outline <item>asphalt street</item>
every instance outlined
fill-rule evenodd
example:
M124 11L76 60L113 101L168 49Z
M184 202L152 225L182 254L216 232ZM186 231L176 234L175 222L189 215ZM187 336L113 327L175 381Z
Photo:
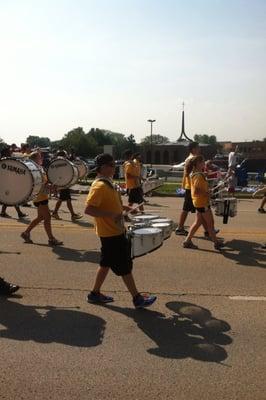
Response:
M261 250L261 243L266 242L265 216L257 212L260 200L246 199L238 202L238 214L225 225L220 217L216 217L216 225L227 246L220 252L214 250L211 242L203 238L201 230L193 241L199 246L198 250L182 249L183 238L173 234L157 251L134 260L134 274L140 291L153 293L158 296L157 302L148 310L135 310L121 279L109 273L103 291L114 296L115 302L104 307L86 303L86 296L92 285L99 260L99 242L94 233L93 220L86 216L73 224L64 205L60 211L62 221L53 221L54 235L65 242L63 247L49 248L42 225L32 232L33 244L25 244L20 236L28 220L17 221L14 208L8 208L11 219L1 218L0 275L22 287L17 295L9 298L0 298L0 399L37 399L62 399L80 400L131 399L170 399L265 400L266 385L265 380L265 324L266 288L265 278L266 250ZM171 218L177 222L183 199L152 197L146 207L147 212ZM75 195L73 202L75 210L82 213L84 209L85 195ZM23 209L32 219L37 210L33 207ZM190 215L188 225L194 219Z

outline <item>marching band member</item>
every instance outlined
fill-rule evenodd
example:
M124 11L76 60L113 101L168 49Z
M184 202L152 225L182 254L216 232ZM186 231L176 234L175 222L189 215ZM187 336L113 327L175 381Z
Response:
M132 207L134 203L139 204L143 203L143 193L141 185L141 166L138 160L133 160L133 156L131 152L131 157L125 164L124 162L125 168L124 166L125 174L126 188L128 192L128 203L129 207ZM139 208L140 212L144 212L144 208L142 204Z
M62 219L58 215L59 208L61 207L63 201L66 201L67 207L69 210L71 214L71 218L73 222L78 219L82 218L82 215L74 212L72 202L70 189L68 188L64 188L66 189L60 189L59 192L59 198L52 213L52 217L58 220ZM62 150L62 151L57 152L57 156L67 158L67 154L66 151Z
M46 183L40 192L34 200L34 204L37 208L37 217L33 220L31 222L28 226L26 230L21 234L21 238L22 237L26 243L34 243L31 239L30 234L31 230L35 228L40 222L44 221L44 226L46 233L48 237L48 244L51 246L63 245L63 242L58 240L54 237L52 233L51 222L51 218L50 211L48 205L48 196L46 187L48 183ZM38 152L33 152L28 158L32 160L37 164L41 166L42 162L41 154Z
M113 302L114 299L101 293L101 288L110 269L118 276L121 276L127 288L132 296L134 306L137 308L147 307L153 304L156 299L156 296L145 296L139 293L136 287L132 272L133 265L131 257L130 246L126 234L123 217L123 210L130 210L130 208L122 205L120 193L116 189L112 180L115 170L115 163L113 157L108 154L100 154L95 159L97 174L97 178L92 184L87 199L85 213L95 218L96 230L96 234L100 237L101 243L101 255L100 266L98 270L92 291L88 294L87 301L94 303L106 303Z
M204 171L205 164L203 156L199 155L193 157L188 161L185 172L186 176L190 176L192 201L196 211L196 219L190 228L188 235L183 243L183 247L186 248L197 249L198 247L192 243L192 238L198 229L204 222L207 227L208 232L211 239L214 243L215 249L220 249L223 245L223 243L217 239L216 234L214 229L213 218L212 212L210 206L210 199L208 183L205 176Z

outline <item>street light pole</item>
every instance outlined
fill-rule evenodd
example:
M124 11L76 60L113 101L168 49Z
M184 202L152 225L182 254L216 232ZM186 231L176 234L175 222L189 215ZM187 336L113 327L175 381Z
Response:
M150 147L151 157L150 168L152 168L152 149L153 151L152 142L153 126L153 124L156 120L149 119L148 122L150 122L151 126L150 139Z

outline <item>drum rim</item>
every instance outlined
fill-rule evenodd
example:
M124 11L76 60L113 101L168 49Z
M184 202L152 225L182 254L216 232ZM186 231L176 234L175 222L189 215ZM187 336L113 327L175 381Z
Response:
M26 168L29 173L31 180L31 187L27 194L23 199L18 202L10 202L6 203L0 202L8 206L14 206L18 205L23 204L28 201L31 201L33 197L32 195L34 184L33 176L30 172L30 170L27 166L26 162L33 164L36 168L38 171L40 168L40 166L32 160L28 159L21 159L13 157L5 157L0 160L0 164L3 160L10 160L15 161L21 164Z
M77 177L79 180L79 174L77 166L71 161L64 158L59 158L59 157L55 159L51 161L47 169L47 176L48 180L51 184L55 184L50 180L49 175L49 169L51 164L58 160L63 160L70 164L71 167L74 172L76 167L77 173ZM58 185L54 185L56 186L63 189L72 186L71 182L73 181L73 177L69 182L62 186Z

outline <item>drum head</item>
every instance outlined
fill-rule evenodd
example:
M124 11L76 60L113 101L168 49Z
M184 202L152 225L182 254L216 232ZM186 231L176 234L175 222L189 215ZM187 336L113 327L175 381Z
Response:
M135 220L139 222L140 222L144 221L143 222L155 219L159 218L158 217L158 215L146 214L141 214L143 215L139 215L132 218L133 222Z
M76 165L78 169L79 179L81 179L87 175L88 173L88 168L86 163L82 160L75 160L74 163Z
M157 234L162 232L161 229L150 227L152 228L143 228L134 230L134 235L148 235Z
M160 228L158 229L163 228L170 227L170 223L152 223L152 227L156 228Z
M74 176L75 172L74 167L75 169L75 165L71 162L70 161L63 158L58 158L53 161L50 164L47 171L47 174L49 182L56 186L61 187L67 187L71 182Z
M33 187L33 179L30 170L27 166L28 161L24 163L21 159L21 161L13 159L2 159L0 162L0 203L8 205L15 205L20 204L26 201L30 195L32 191Z
M172 220L167 218L157 218L159 219L155 219L151 221L153 223L151 224L158 223L166 223L171 224L172 222Z

